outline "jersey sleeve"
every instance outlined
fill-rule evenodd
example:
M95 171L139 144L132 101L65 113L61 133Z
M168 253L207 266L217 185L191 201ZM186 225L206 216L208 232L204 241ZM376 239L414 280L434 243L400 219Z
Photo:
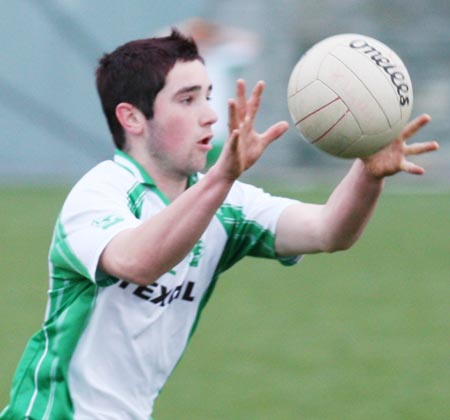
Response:
M106 182L89 182L89 179L83 179L74 188L66 199L56 224L49 256L51 271L54 278L74 280L84 278L101 285L107 285L117 280L98 270L98 264L101 253L110 240L121 231L138 226L141 222L131 211L127 189L120 185L112 185Z
M240 182L236 182L226 201L217 214L228 235L228 239L221 262L222 268L227 269L246 255L257 257L276 259L285 265L292 265L298 262L302 256L281 257L276 254L275 245L276 226L281 213L287 207L299 201L287 198L274 196L256 187Z

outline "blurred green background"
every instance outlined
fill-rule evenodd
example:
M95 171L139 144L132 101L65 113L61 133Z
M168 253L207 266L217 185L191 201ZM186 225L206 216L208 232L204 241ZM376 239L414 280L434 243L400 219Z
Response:
M349 251L328 255L307 256L296 267L286 268L275 262L248 258L223 275L187 351L156 404L155 419L211 420L240 419L447 419L449 415L450 367L449 317L450 305L448 290L450 273L449 244L450 219L448 209L450 193L398 193L388 191L383 197L374 218L360 242ZM6 404L12 375L27 339L39 327L44 315L47 285L46 259L53 224L68 188L7 187L0 189L0 229L2 236L0 299L0 407ZM329 193L326 189L301 193L280 192L307 201L322 202Z

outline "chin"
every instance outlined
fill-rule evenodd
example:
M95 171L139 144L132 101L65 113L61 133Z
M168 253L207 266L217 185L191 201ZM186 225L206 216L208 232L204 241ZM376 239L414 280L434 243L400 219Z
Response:
M196 163L193 167L192 173L201 172L205 170L207 165L207 160L205 155L203 158Z

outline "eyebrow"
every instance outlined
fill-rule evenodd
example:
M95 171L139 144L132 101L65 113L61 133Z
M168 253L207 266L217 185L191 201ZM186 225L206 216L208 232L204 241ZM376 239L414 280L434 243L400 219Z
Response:
M176 96L188 93L196 92L201 90L202 89L201 85L194 85L190 86L187 86L180 89L173 95ZM208 89L208 93L212 91L212 85L209 85Z

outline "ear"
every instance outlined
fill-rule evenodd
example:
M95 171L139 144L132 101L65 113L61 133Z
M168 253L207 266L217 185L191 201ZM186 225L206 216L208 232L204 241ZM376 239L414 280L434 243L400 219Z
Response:
M117 105L115 111L116 117L122 126L125 131L133 135L138 135L142 133L144 129L146 119L143 113L138 109L134 106L128 103L123 102Z

